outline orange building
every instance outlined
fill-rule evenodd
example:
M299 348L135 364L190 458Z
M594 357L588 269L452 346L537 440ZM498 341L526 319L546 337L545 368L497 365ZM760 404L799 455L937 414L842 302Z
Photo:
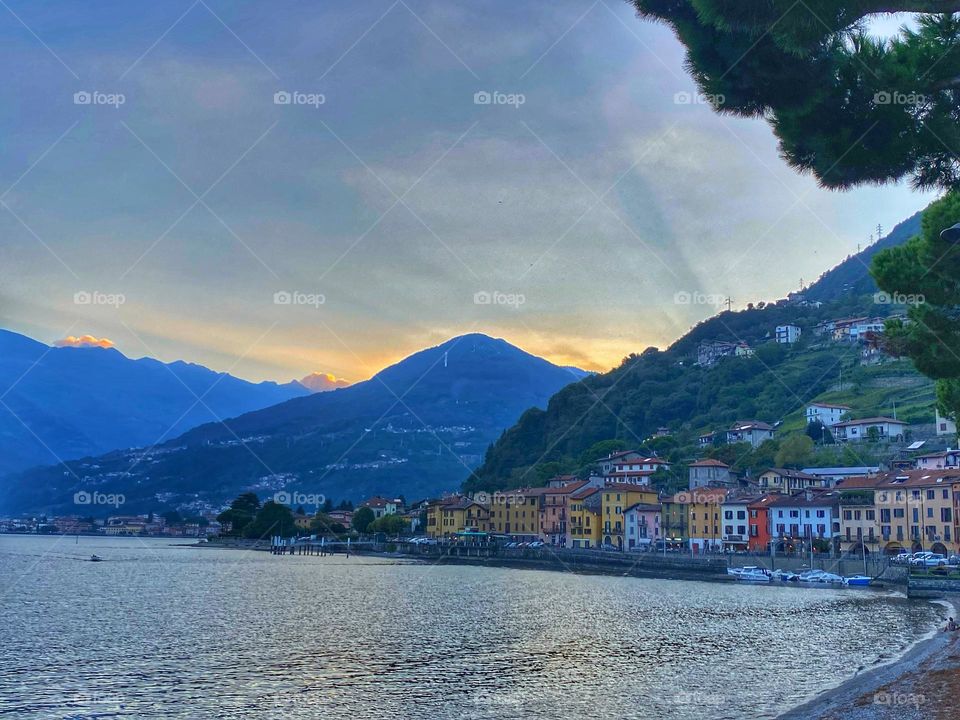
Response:
M772 495L765 495L751 501L747 505L749 534L748 543L748 550L752 552L769 552L771 536L770 530L769 503L776 497Z

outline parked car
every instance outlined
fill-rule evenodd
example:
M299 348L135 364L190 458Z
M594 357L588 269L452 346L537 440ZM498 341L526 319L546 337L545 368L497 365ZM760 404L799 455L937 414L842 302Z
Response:
M934 553L927 551L919 551L921 552L914 553L909 561L909 565L920 567L924 566L924 562L927 557Z
M952 555L948 557L947 561L949 565L960 565L960 555Z
M945 556L941 554L935 554L931 553L923 559L923 566L928 568L933 567L938 567L947 565L947 560Z
M913 557L911 553L902 552L904 553L900 553L891 559L891 563L896 564L908 564Z
M534 541L530 543L529 543L528 547L531 548L540 548L545 546L545 543L542 541Z

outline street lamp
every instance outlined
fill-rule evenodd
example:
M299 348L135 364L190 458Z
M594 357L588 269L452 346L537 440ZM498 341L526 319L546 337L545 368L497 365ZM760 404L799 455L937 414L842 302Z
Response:
M960 242L960 222L950 227L943 230L940 235L941 239L947 242L955 243Z

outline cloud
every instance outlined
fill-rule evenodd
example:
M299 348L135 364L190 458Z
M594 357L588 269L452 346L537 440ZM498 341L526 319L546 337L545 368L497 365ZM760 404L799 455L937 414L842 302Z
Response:
M350 382L342 378L338 378L331 374L314 372L300 380L300 383L313 392L324 392L348 386Z
M114 346L113 341L107 338L99 338L89 335L81 336L68 336L53 343L54 347L72 347L77 348L88 347L111 348Z

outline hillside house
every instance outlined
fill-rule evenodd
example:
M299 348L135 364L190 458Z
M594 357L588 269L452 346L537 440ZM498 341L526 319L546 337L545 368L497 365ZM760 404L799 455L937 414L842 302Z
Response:
M935 408L935 416L936 432L937 436L946 436L957 437L957 427L955 422L949 418L941 416L938 408Z
M877 475L880 471L880 466L847 466L845 467L813 467L803 468L802 472L807 474L816 476L825 480L828 487L834 487L841 481L851 477L872 476Z
M737 344L731 342L714 340L712 341L701 341L698 346L697 353L697 365L704 368L708 368L714 366L721 358L732 355L736 352Z
M721 461L713 459L703 459L690 464L688 470L689 489L692 490L697 488L733 485L736 479L729 466Z
M726 438L728 443L732 443L745 442L756 448L764 442L773 438L773 427L766 423L759 421L738 421L726 432Z
M807 405L806 410L806 420L808 424L818 422L828 428L832 427L841 421L843 416L851 411L850 407L845 405L820 402L814 402Z
M837 440L843 442L857 442L874 438L885 440L903 441L908 424L893 418L881 416L846 421L835 424L832 429Z
M777 343L782 344L792 344L799 341L801 334L801 327L794 325L782 325L775 328L775 338Z
M758 484L763 491L772 491L789 494L810 488L820 489L828 487L829 482L825 479L802 471L784 468L771 468L758 475Z

